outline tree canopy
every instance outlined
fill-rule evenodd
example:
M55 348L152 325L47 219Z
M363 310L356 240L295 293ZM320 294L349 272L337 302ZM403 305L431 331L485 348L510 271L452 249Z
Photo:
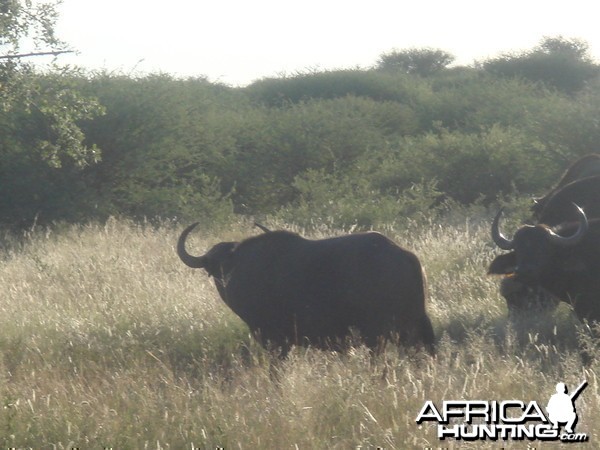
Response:
M578 39L569 39L558 36L545 38L539 45L531 50L516 54L506 54L483 63L483 67L489 72L503 76L512 77L520 77L532 81L540 81L551 87L570 94L577 92L584 87L587 82L597 77L599 73L599 67L592 59L589 53L589 47L587 43Z
M438 49L420 48L412 48L414 49L396 50L381 55L377 64L377 68L381 70L394 71L401 71L405 73L423 76L428 76L436 73L450 65L456 59L453 55L443 50Z
M83 133L77 123L82 120L88 120L103 112L103 108L91 97L85 97L72 87L72 78L81 75L77 71L54 65L49 74L40 74L27 57L41 54L58 55L68 47L55 34L58 2L32 2L28 0L1 0L0 6L0 120L5 134L3 138L4 158L14 150L9 143L22 137L15 130L16 123L32 131L27 137L27 144L33 148L32 156L43 160L52 167L59 168L68 163L81 167L99 160L100 151L95 145L85 146Z

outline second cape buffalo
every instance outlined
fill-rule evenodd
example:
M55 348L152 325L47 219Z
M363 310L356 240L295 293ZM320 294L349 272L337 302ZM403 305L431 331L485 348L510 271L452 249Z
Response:
M542 197L537 198L532 208L534 222L552 227L579 220L578 210L571 205L575 203L584 209L588 220L600 218L600 154L589 154L573 162L566 170L556 185ZM509 317L514 318L528 317L539 312L554 310L559 303L557 298L539 286L529 286L521 282L515 277L509 277L502 280L500 287L501 294L505 297L509 313Z
M217 290L225 303L247 324L255 337L267 349L281 348L281 356L285 356L293 344L340 350L353 331L358 333L368 347L375 349L385 340L398 338L401 344L425 346L429 352L433 352L434 334L430 320L426 313L424 275L418 258L379 233L371 232L311 241L288 231L272 231L237 242L221 242L201 256L192 256L186 250L186 239L197 224L192 224L181 233L177 247L178 256L188 267L202 269L214 278Z
M600 154L595 153L581 157L570 165L566 170L556 185L548 192L544 196L536 198L531 210L540 223L547 223L540 220L544 213L544 209L552 214L557 214L556 206L549 206L548 204L555 195L565 187L578 181L590 177L600 176ZM585 196L585 190L578 191L576 190L570 193L562 193L563 198L567 196L571 197L570 201L576 202L579 206L585 206L577 196ZM566 211L567 214L571 214L571 210L565 210L563 207L562 211ZM562 216L559 222L565 220ZM588 216L591 212L586 209ZM555 198L555 202L561 198Z
M600 219L588 220L584 211L573 204L577 211L578 221L565 223L555 227L540 224L536 225L525 225L518 229L512 239L506 238L499 230L500 211L494 220L492 226L492 237L497 246L510 252L498 256L491 262L488 273L493 274L502 274L524 285L542 288L573 307L576 314L581 320L600 321Z

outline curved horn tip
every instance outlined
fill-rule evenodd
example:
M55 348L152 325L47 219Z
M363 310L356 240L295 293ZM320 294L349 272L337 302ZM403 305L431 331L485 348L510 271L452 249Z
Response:
M585 215L585 213L582 207L581 207L577 204L575 202L571 202L573 206L577 209L579 213Z
M575 245L581 241L587 233L589 227L589 223L586 215L583 209L573 202L572 203L575 207L580 218L579 226L577 231L571 236L566 237L559 235L553 231L549 229L549 235L552 241L561 246L570 246Z
M187 227L186 226L186 230L190 231L194 229L195 227L199 225L200 222L198 221L199 222L195 222L191 224Z
M263 225L257 222L254 222L254 226L260 229L264 232L267 233L268 233L272 231Z
M195 222L184 229L180 235L177 244L177 253L183 263L192 268L204 268L206 259L204 256L197 257L191 255L186 251L185 244L186 239L189 234L200 222Z
M585 228L586 232L589 225L587 216L585 213L584 209L579 206L574 202L572 202L573 206L576 208L577 212L580 217L580 222L581 226Z
M513 242L505 237L499 230L499 221L504 209L505 208L500 208L493 221L492 226L492 238L495 244L500 248L504 250L513 250Z

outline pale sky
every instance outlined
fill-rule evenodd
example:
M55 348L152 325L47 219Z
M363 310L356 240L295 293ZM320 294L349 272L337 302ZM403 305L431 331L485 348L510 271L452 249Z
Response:
M447 51L456 56L456 63L465 65L510 51L530 49L540 43L543 37L561 35L567 38L579 38L588 42L593 57L600 62L600 28L598 20L600 5L596 0L505 0L501 1L477 0L371 0L367 1L341 0L198 0L63 0L57 30L59 36L80 54L60 56L59 63L138 74L162 71L179 76L206 76L209 80L239 86L263 78L308 71L373 66L381 54L396 49L431 47Z

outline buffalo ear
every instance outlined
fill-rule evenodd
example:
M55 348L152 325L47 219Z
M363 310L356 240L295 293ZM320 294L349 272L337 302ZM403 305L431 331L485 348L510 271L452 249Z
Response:
M497 256L491 263L488 269L488 274L508 274L513 273L515 269L517 264L515 251Z

